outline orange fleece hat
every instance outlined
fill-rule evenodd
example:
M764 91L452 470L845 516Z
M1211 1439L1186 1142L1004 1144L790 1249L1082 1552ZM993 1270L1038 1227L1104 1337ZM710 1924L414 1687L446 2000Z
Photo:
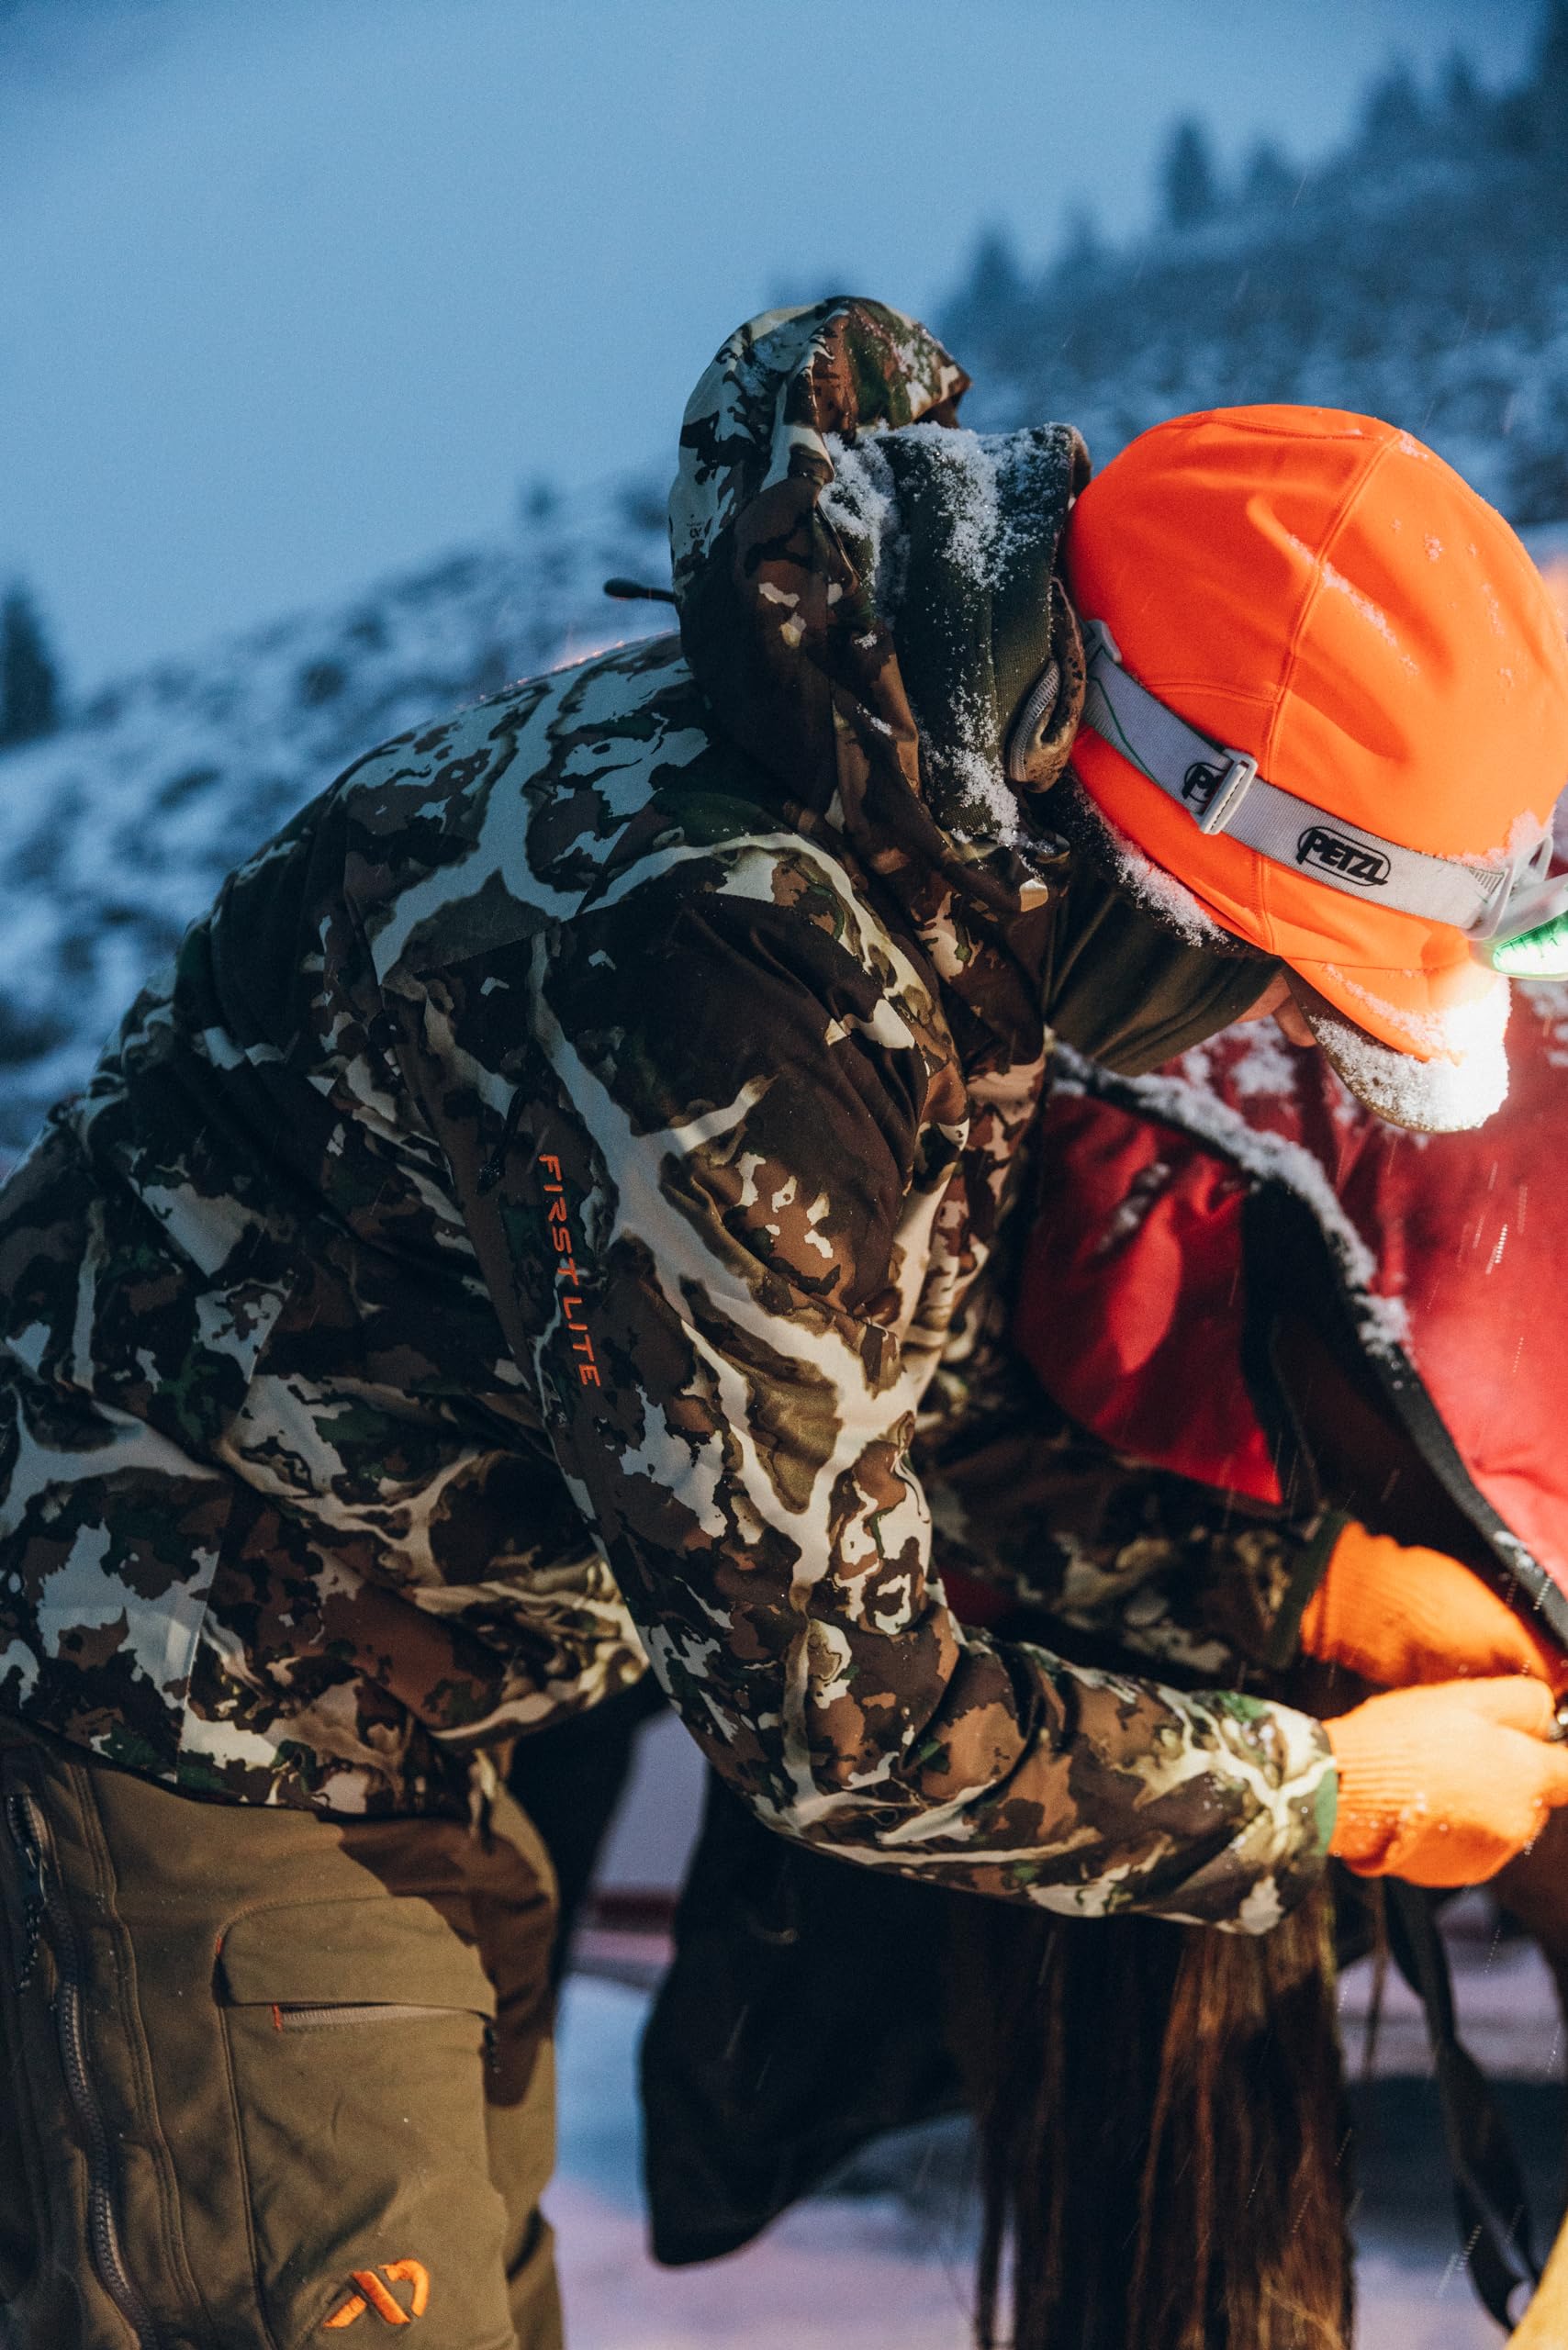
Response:
M1252 756L1268 782L1380 836L1433 855L1497 865L1540 842L1568 774L1568 644L1546 586L1513 530L1450 467L1407 434L1378 420L1333 409L1263 405L1178 417L1138 436L1079 497L1064 549L1070 590L1081 616L1107 623L1129 673L1201 733ZM1091 799L1139 851L1186 885L1218 924L1286 962L1325 1002L1318 1036L1354 1089L1392 1115L1374 1081L1383 1062L1383 1094L1409 1092L1412 1125L1478 1124L1506 1091L1506 980L1476 958L1458 928L1337 890L1220 833L1210 835L1087 724L1074 744L1074 766ZM1421 1115L1424 1085L1438 1107Z

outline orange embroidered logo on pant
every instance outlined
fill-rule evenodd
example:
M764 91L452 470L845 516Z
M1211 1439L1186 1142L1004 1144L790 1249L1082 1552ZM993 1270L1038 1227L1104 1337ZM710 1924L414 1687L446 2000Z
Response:
M430 2299L429 2273L419 2261L406 2259L382 2265L379 2270L352 2271L353 2293L323 2323L324 2330L338 2330L352 2325L370 2309L388 2324L404 2325L424 2314ZM407 2308L389 2290L393 2283L407 2283L412 2289Z

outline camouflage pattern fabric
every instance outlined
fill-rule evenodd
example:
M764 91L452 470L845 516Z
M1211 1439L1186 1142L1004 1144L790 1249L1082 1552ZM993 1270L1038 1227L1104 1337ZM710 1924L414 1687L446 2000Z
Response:
M983 1418L969 1409L954 1440L933 1448L918 1435L914 1453L929 1494L942 1570L985 1589L996 1615L1027 1617L1074 1651L1137 1673L1154 1672L1189 1684L1288 1695L1294 1650L1288 1631L1321 1574L1344 1515L1316 1504L1297 1511L1252 1503L1122 1454L1077 1425L1022 1371L1007 1401Z
M726 345L688 409L672 523L682 631L528 683L369 755L238 873L1 1196L0 1707L188 1792L353 1813L463 1809L472 1751L590 1704L652 1664L709 1758L774 1826L869 1864L1092 1914L1128 1906L1263 1929L1315 1879L1327 1841L1333 1767L1316 1723L1247 1695L1188 1694L961 1632L945 1604L912 1442L927 1390L959 1416L991 1259L1046 1074L1050 946L1066 854L1003 784L998 753L1014 701L1051 653L1055 549L1084 455L1064 427L990 442L952 425L962 375L924 330L879 306L844 300L756 321Z

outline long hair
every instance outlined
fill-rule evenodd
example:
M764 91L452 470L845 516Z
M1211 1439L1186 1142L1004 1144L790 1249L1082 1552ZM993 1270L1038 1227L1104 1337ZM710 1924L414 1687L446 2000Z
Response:
M1351 2313L1343 2084L1335 2023L1332 1908L1322 1890L1271 1932L1257 1938L1142 1919L1063 1920L978 1900L961 1904L956 1963L969 1972L969 2062L979 2112L983 2216L975 2331L983 2350L1350 2350Z

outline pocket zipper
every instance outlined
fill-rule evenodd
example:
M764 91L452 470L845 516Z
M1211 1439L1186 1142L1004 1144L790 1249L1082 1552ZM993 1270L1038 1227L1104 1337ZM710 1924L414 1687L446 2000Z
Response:
M159 2350L159 2337L150 2311L129 2269L114 2206L114 2165L110 2135L93 2082L85 2033L83 1961L75 1926L57 1876L52 1830L38 1796L28 1787L14 1787L6 1799L6 1822L22 1867L24 1885L24 1951L17 1987L24 1990L34 1970L43 1929L47 1926L58 1973L52 2007L59 2049L69 2096L85 2143L88 2164L88 2225L92 2258L103 2287L135 2337L139 2350Z
M386 2002L331 2005L293 2005L274 2003L272 2008L274 2029L282 2031L316 2030L380 2021L413 2021L458 2013L478 2012L427 2003Z

